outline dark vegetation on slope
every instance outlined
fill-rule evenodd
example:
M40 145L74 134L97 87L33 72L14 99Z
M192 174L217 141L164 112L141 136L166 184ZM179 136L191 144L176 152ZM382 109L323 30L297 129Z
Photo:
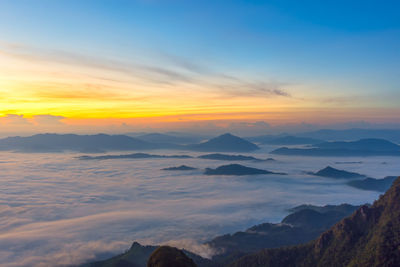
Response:
M147 267L195 267L197 266L192 259L189 258L185 253L178 249L173 247L167 246L161 246L154 251L151 255L147 263Z

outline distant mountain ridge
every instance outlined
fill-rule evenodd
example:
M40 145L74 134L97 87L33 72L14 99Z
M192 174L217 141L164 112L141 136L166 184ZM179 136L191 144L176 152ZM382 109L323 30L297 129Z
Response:
M348 141L360 139L368 139L372 138L379 139L383 139L391 141L391 142L400 143L400 129L372 129L354 128L349 129L338 130L330 129L323 129L309 132L297 133L296 136L313 138L325 140L346 140Z
M400 151L400 146L389 141L382 139L375 139L369 138L371 139L361 139L357 141L339 141L325 142L314 145L314 147L326 149L339 149L356 150L363 151L361 150L380 151Z
M39 134L27 137L8 137L0 140L0 150L7 150L23 152L53 152L74 151L86 153L103 153L109 151L152 150L159 149L184 150L218 152L249 152L258 149L256 145L239 137L229 134L225 134L211 139L203 143L186 145L171 143L153 143L136 138L124 135L109 135L105 134L87 135L65 134Z
M317 144L312 147L308 148L291 148L283 147L270 152L271 154L290 155L315 156L340 156L344 157L353 156L400 156L400 146L386 140L380 139L362 139L357 141L341 142L328 142Z
M278 137L273 139L262 142L263 144L278 145L298 145L317 144L325 142L323 141L325 140L310 138L306 137L302 137L294 136L287 135L287 136Z
M196 136L188 136L190 135L184 136L178 136L169 134L155 133L150 133L146 134L135 136L135 138L141 140L152 143L166 143L184 145L196 143L202 141L200 140L203 140Z
M216 153L212 154L209 154L198 156L198 158L205 159L217 160L232 161L263 161L265 161L264 160L250 156L238 155L231 155L225 154ZM269 158L265 160L266 161L273 161L273 159Z

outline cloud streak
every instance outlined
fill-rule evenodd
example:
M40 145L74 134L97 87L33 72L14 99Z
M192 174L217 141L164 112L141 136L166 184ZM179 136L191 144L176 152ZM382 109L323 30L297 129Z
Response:
M289 93L282 88L286 83L262 81L264 82L248 82L238 77L212 70L211 68L202 65L174 55L166 54L162 54L161 58L164 58L166 67L162 67L153 65L135 63L131 61L126 61L104 57L96 57L63 51L57 50L49 50L41 49L19 45L15 46L6 46L1 53L24 60L39 63L45 62L99 69L110 72L114 72L124 75L128 80L124 81L122 77L116 79L123 82L135 82L135 80L129 80L129 78L140 79L157 85L161 84L166 85L191 84L209 89L219 89L221 94L253 97L262 96L266 97L277 96L291 97ZM98 77L111 81L106 76Z

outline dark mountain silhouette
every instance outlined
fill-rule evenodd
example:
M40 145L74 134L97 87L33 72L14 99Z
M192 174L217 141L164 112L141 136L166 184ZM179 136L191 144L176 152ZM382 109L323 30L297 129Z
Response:
M349 141L353 140L375 138L388 140L396 143L400 143L400 129L366 129L354 128L352 129L339 130L325 129L315 131L296 134L297 136L313 138L325 140L345 140Z
M135 138L148 142L153 143L161 143L178 144L183 145L196 143L201 141L202 140L198 137L194 136L177 136L168 134L154 133L147 133L149 134L138 135L140 136L135 136Z
M191 259L184 253L180 250L176 248L168 246L161 246L154 251L151 255L147 263L147 267L195 267L197 266L192 259Z
M386 267L399 266L400 258L400 177L393 182L389 190L369 207L365 205L356 210L352 215L342 220L321 235L315 240L307 244L289 247L270 249L265 249L257 253L243 257L230 265L239 267L244 266L248 267L263 266L322 266L326 267L335 266L354 266L367 267L382 266Z
M362 140L346 142L327 142L315 145L311 148L291 148L283 147L275 150L271 152L272 154L291 155L314 156L400 156L400 146L386 140L380 139L362 139Z
M205 142L198 144L190 145L186 146L191 150L200 151L208 151L213 152L211 151L219 152L217 151L226 152L248 152L253 151L259 149L258 146L248 141L234 135L227 133L211 139Z
M373 191L384 192L388 190L396 178L396 176L387 176L386 178L380 179L368 178L361 180L357 180L349 181L347 184L356 188L364 190Z
M218 167L215 169L207 168L204 174L209 175L234 175L238 176L245 175L269 174L283 174L281 173L276 173L265 170L254 168L248 167L238 164L232 164L228 165L225 165Z
M309 138L305 137L289 136L282 136L284 137L279 137L274 139L263 142L263 144L280 145L294 145L313 144L318 144L324 142L323 140L319 139Z
M85 155L78 157L79 159L84 160L98 160L117 159L137 159L158 158L176 158L181 159L192 158L191 156L187 155L159 155L143 153L135 153L131 154L113 155L90 156Z
M161 170L174 171L183 171L192 170L196 170L196 168L187 166L186 165L182 165L177 167L172 167L164 168Z
M337 178L341 179L342 178L347 179L366 178L366 176L364 175L353 172L350 172L333 168L333 167L328 166L323 169L322 169L317 172L313 173L308 173L317 176L333 178Z
M236 161L262 161L264 160L260 159L250 156L238 155L231 155L216 153L212 154L209 154L198 156L198 158L214 160ZM272 157L268 159L265 160L267 161L273 161Z

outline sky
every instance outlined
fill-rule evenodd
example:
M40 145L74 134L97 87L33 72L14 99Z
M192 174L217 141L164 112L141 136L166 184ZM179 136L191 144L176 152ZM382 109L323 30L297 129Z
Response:
M252 126L262 131L285 125L353 125L400 125L400 32L399 1L266 1L116 0L0 0L0 125L4 132L15 133L34 131L66 132L81 131L111 131L118 132L169 129L200 129Z

